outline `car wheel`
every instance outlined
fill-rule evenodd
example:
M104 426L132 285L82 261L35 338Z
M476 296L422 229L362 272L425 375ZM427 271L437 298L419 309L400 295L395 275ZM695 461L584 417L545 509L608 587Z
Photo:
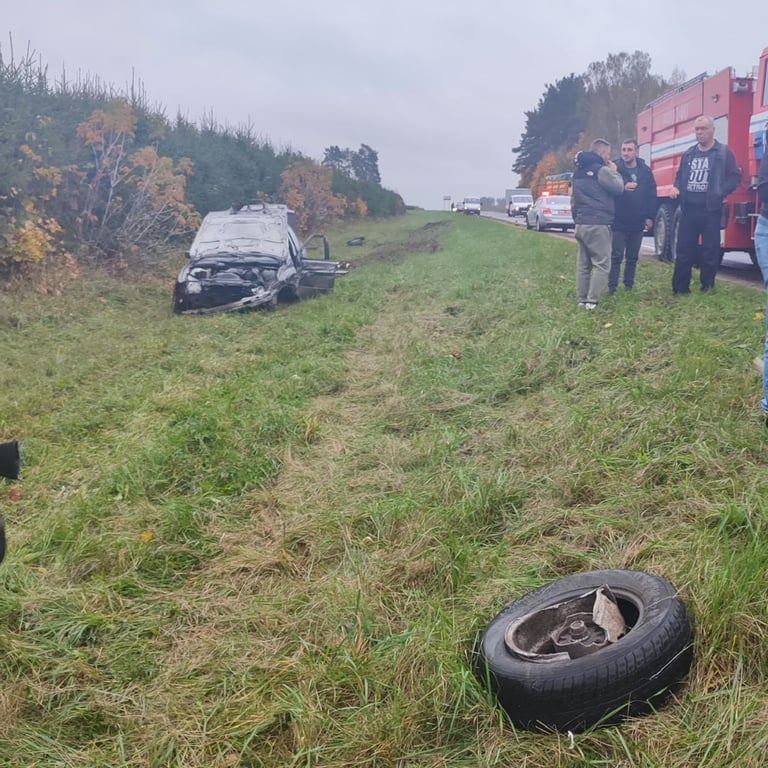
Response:
M629 715L643 714L662 702L666 694L687 675L693 658L693 631L685 606L672 585L660 577L640 571L604 570L571 575L536 589L506 607L494 618L478 639L473 659L476 677L491 691L514 725L529 729L552 729L577 732L595 725L613 723ZM584 612L585 602L594 599L594 613ZM613 612L621 627L603 618Z
M536 230L540 232L544 231L543 230L540 217L536 217Z
M527 215L526 214L525 221L526 229L529 230L533 229L532 228L530 221Z

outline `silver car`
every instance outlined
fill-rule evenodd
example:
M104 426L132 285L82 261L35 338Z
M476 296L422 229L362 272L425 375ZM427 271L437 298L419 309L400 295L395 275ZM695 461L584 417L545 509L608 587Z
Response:
M566 195L545 195L539 197L526 214L526 228L540 230L559 228L564 232L575 227L571 209L571 197Z
M187 255L189 260L179 273L174 290L174 311L179 314L209 314L243 310L311 297L333 290L336 275L345 274L346 266L330 260L330 251L324 235L314 235L302 243L289 223L290 212L285 205L260 204L231 210L210 212L205 217ZM306 246L313 237L322 237L325 260L307 259Z

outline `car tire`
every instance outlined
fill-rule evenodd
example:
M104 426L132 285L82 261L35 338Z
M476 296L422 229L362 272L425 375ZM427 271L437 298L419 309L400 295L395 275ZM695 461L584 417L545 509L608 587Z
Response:
M525 225L527 230L531 230L532 228L530 221L527 215L526 214L525 221Z
M474 670L479 680L489 689L514 725L525 729L579 732L598 724L604 725L618 721L627 716L645 713L663 701L665 697L688 673L693 657L693 629L685 606L672 585L660 577L645 572L622 570L602 570L568 576L539 588L510 604L495 617L478 639L474 654ZM579 658L554 659L540 662L522 658L508 650L504 635L510 623L530 614L582 596L602 586L608 586L614 595L628 630L621 638Z

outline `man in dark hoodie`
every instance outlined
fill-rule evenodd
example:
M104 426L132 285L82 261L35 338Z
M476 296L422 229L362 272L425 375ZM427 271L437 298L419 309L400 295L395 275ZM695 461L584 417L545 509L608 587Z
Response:
M577 168L573 178L572 209L575 226L575 236L579 246L577 266L577 300L579 306L591 310L595 309L608 284L611 252L611 226L614 220L614 198L623 192L623 181L610 157L610 143L603 139L595 139L588 150L577 153L574 159Z
M674 295L689 293L693 265L699 262L701 290L707 291L714 287L716 274L720 261L720 229L724 199L736 189L742 178L732 150L714 139L715 127L712 117L702 115L693 122L697 142L684 153L670 193L672 199L679 199L681 214L672 284ZM699 251L699 238L702 246Z
M624 193L615 199L615 218L612 230L612 241L611 264L608 285L610 294L614 293L619 283L622 261L625 261L623 282L626 289L633 289L637 264L644 231L652 228L657 205L655 180L650 169L641 158L637 158L638 144L635 139L626 139L621 145L621 158L616 164L618 173L622 176L624 184Z
M758 194L761 205L754 232L754 238L757 262L761 270L765 286L768 288L768 148L765 144L768 140L768 130L764 137L763 148L764 154L760 165L757 182ZM766 309L766 333L765 352L763 360L763 390L764 396L760 404L766 419L766 427L768 427L768 366L766 362L768 358L768 303Z

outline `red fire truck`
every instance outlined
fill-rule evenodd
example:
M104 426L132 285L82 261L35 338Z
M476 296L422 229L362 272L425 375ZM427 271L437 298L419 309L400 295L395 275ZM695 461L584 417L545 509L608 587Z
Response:
M639 154L652 169L657 184L658 206L654 226L655 251L658 258L665 261L674 261L680 217L677 201L668 197L684 150L696 143L693 126L694 120L701 115L711 116L715 122L715 138L731 147L742 174L741 184L726 200L721 228L721 254L730 251L748 252L755 263L753 232L758 209L756 187L758 166L766 147L766 127L768 123L768 47L762 52L756 72L744 77L736 76L732 68L725 69L712 76L701 74L650 103L638 116L637 127Z

